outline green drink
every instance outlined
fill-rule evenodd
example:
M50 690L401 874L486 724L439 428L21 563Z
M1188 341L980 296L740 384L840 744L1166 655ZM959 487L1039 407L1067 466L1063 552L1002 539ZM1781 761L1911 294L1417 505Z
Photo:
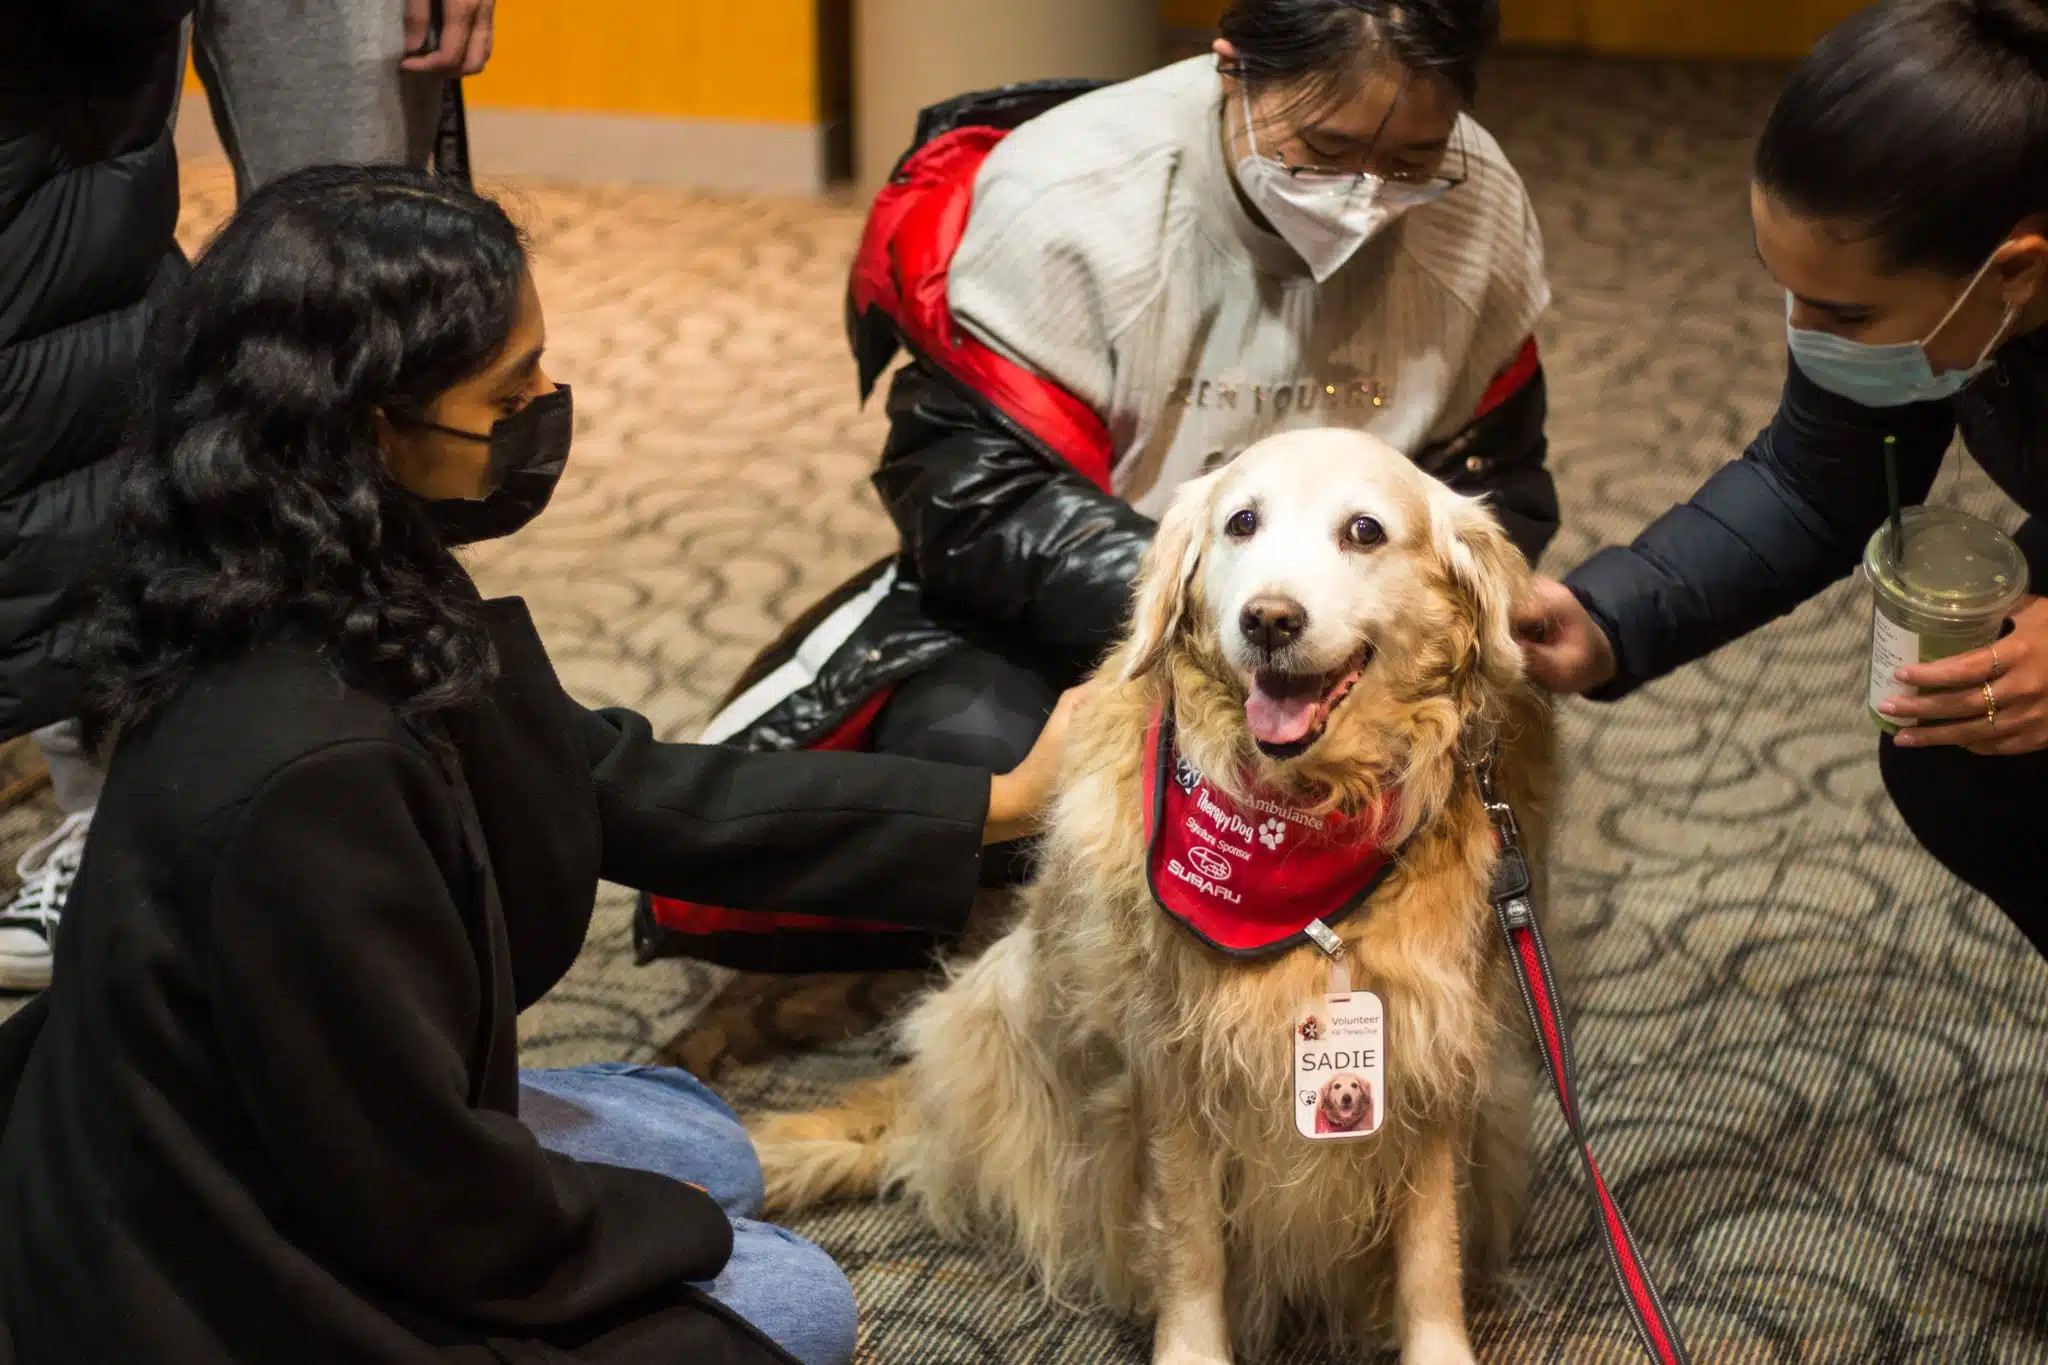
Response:
M1903 555L1896 555L1893 530L1888 523L1871 536L1863 558L1863 573L1873 589L1874 605L1867 706L1874 723L1887 734L1896 734L1901 724L1878 713L1877 706L1887 699L1919 695L1919 689L1896 682L1895 670L1914 663L1929 662L1980 649L1996 641L2006 617L2028 588L2027 561L2014 541L1992 524L1951 508L1921 506L1903 510Z

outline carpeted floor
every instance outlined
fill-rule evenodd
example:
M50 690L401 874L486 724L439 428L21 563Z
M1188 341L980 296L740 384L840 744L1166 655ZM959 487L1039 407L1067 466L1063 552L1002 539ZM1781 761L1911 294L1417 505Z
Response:
M1567 708L1569 780L1560 820L1559 911L1588 922L1578 1044L1594 1141L1703 1362L2048 1361L2048 971L1997 914L1955 886L1910 841L1884 799L1858 698L1869 610L1851 583L1776 626L1619 706ZM877 412L857 412L839 324L841 275L859 226L859 206L523 186L506 186L537 241L554 374L578 386L577 455L557 506L532 532L476 556L487 588L526 594L571 687L589 701L639 706L671 737L685 739L750 652L818 592L893 543L864 481L884 431ZM1780 299L1753 260L1746 211L1746 153L1777 79L1775 71L1515 58L1493 70L1481 110L1530 182L1548 239L1557 305L1542 334L1567 527L1546 568L1557 571L1644 523L1743 446L1774 404L1783 356ZM903 980L740 981L678 963L631 966L624 893L608 889L590 945L568 982L522 1021L529 1063L659 1058L692 1064L744 1108L808 1104L881 1064L868 1024L914 984ZM1044 1304L988 1254L938 1244L899 1208L849 1208L801 1225L848 1266L864 1309L863 1360L874 1365L1115 1365L1148 1357L1140 1331ZM1544 1115L1542 1184L1510 1291L1476 1316L1482 1359L1579 1365L1632 1359L1560 1125ZM185 229L195 245L230 204L223 174L189 173ZM1958 460L1936 496L2011 521L1982 476ZM32 807L0 816L0 852L18 848L50 816ZM1306 1341L1284 1363L1324 1365L1330 1355Z

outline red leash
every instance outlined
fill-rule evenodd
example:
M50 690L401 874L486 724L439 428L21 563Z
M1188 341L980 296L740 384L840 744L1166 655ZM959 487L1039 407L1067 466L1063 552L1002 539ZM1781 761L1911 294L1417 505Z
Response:
M1596 1199L1599 1225L1608 1253L1610 1267L1626 1301L1635 1330L1651 1359L1661 1365L1689 1365L1690 1357L1638 1251L1621 1209L1607 1188L1581 1126L1571 1043L1533 900L1530 874L1511 809L1494 791L1491 753L1473 767L1481 796L1494 828L1500 851L1491 896L1501 928L1508 941L1517 978L1563 1118L1573 1138Z

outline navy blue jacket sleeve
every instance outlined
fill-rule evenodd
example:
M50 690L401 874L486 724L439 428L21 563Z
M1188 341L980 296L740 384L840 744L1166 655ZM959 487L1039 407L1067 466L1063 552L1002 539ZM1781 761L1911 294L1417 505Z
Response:
M1955 430L1954 409L1948 401L1881 409L1867 408L1821 389L1790 364L1779 411L1740 459L1721 468L1686 502L1662 515L1629 546L1598 551L1564 580L1613 643L1619 670L1613 682L1589 695L1600 701L1615 699L1781 616L1855 569L1869 537L1887 516L1882 442L1895 436L1903 501L1924 502Z

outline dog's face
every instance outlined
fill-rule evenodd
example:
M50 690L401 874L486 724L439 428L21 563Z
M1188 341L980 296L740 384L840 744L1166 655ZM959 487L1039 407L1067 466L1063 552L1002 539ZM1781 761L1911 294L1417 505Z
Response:
M1372 1119L1372 1105L1369 1087L1363 1078L1353 1073L1340 1073L1329 1080L1322 1089L1319 1105L1324 1124L1330 1131L1351 1132L1369 1126Z
M1141 586L1125 667L1127 677L1157 665L1177 640L1223 671L1244 696L1244 724L1251 742L1269 759L1286 763L1316 748L1355 688L1376 682L1390 695L1409 695L1468 675L1487 686L1510 686L1520 678L1521 660L1509 627L1509 608L1527 578L1526 564L1477 501L1455 494L1382 441L1352 430L1290 432L1256 444L1229 467L1183 488L1165 517Z
M1417 624L1414 605L1425 595L1434 537L1428 495L1408 462L1332 433L1307 433L1322 439L1274 441L1227 473L1210 498L1201 597L1210 605L1222 653L1247 689L1246 719L1252 738L1270 758L1302 754L1322 736L1333 713L1380 651L1405 653Z

